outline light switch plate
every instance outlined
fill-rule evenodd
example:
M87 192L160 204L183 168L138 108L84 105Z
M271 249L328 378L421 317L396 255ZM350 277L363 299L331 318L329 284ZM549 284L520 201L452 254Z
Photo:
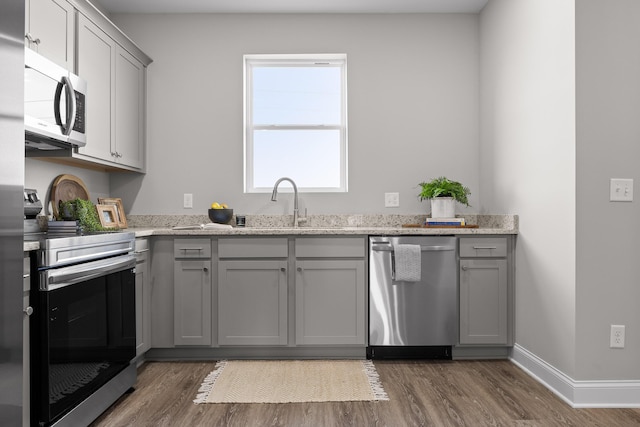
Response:
M633 201L633 179L619 179L611 178L610 181L610 201L616 201L629 202Z

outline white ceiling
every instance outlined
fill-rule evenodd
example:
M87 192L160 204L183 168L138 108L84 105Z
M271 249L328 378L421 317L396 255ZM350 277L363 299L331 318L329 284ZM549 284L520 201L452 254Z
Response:
M110 13L478 13L486 4L488 0L172 0L171 0L94 0Z

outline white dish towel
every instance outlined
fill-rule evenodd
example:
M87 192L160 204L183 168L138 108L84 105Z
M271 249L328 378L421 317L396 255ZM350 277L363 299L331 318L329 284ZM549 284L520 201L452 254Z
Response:
M420 245L402 244L394 245L395 269L395 280L399 281L416 282L421 280L421 249Z

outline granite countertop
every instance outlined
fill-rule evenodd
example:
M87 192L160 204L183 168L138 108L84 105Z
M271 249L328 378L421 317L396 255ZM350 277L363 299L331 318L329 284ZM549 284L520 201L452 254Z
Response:
M311 216L297 228L291 227L292 217L286 215L274 216L260 215L250 216L246 215L247 226L243 227L203 229L173 229L173 227L195 226L210 222L206 216L137 216L127 220L132 226L128 230L136 233L136 237L145 237L157 235L170 236L206 236L210 235L235 236L312 235L441 235L445 234L468 235L506 235L518 233L518 215L464 215L467 224L476 224L479 228L434 228L402 227L406 224L421 224L425 221L425 216L407 215L319 215Z
M246 227L240 227L205 229L172 229L176 227L194 226L211 223L206 215L129 215L126 220L130 226L127 231L134 232L136 237L165 236L247 236L330 235L355 236L378 235L509 235L518 234L518 215L463 215L467 224L476 224L479 228L433 228L403 227L403 225L415 225L424 223L426 216L422 215L310 215L298 228L292 228L292 215L246 215ZM39 246L38 242L24 242L24 251L38 250ZM230 223L235 223L234 217Z

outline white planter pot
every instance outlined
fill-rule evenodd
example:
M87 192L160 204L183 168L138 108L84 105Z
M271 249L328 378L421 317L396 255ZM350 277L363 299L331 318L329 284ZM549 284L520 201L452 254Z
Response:
M431 218L455 218L455 200L451 197L440 197L431 199Z

